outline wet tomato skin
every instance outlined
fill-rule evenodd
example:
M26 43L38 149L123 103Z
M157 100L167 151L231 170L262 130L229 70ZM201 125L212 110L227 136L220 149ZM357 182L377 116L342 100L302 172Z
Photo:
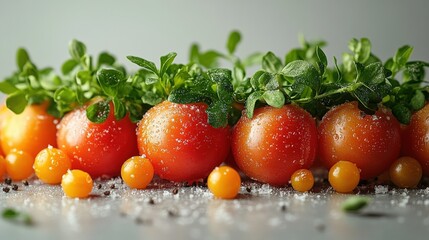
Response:
M402 136L403 141L402 146L402 156L410 156L414 158L420 162L423 172L423 176L429 176L429 104L426 104L423 108L413 114L409 125L405 127Z
M393 161L397 159L400 153L401 143L401 132L399 123L389 110L382 107L373 115L368 115L359 110L357 102L348 102L331 109L323 118L319 127L319 156L322 163L328 168L332 167L336 163L340 161L349 161L355 164L361 171L360 175L362 179L367 179L375 177L379 175L389 168Z
M291 104L286 105L281 108L276 108L268 106L256 109L251 120L244 114L233 129L232 144L232 150L235 161L240 169L248 176L258 181L277 186L286 185L295 171L302 168L308 169L312 164L316 156L317 146L317 130L315 121L308 112L297 106Z
M162 178L173 181L191 181L207 177L214 168L222 163L227 157L230 147L230 132L229 127L219 128L215 128L209 125L206 111L207 105L203 103L179 104L165 101L150 109L144 116L139 124L137 132L138 139L138 143L140 154L144 154L152 163L156 174Z
M65 152L69 156L72 165L72 169L79 169L88 173L94 178L102 176L108 176L110 177L119 176L122 164L129 158L138 154L136 134L136 124L132 123L128 116L118 121L114 116L112 104L110 104L110 112L106 121L99 124L91 122L86 116L86 106L74 110L64 116L59 125L57 138L58 148Z

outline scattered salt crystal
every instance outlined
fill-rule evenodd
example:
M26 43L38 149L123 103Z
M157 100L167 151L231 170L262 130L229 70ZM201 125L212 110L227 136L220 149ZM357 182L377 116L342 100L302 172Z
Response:
M399 201L398 206L402 207L406 207L409 201L409 197L410 198L408 195L406 196Z
M375 194L387 194L388 192L388 187L386 186L380 185L376 185L375 188Z
M301 193L299 194L295 193L294 196L295 199L301 201L305 201L308 195L308 193Z
M267 184L264 184L257 190L258 194L265 195L265 194L267 195L272 193L273 189Z

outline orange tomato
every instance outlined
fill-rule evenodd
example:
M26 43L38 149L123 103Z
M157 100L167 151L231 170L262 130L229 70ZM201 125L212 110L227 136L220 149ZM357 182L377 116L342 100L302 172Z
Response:
M236 197L240 189L241 184L241 180L240 176L236 170L230 167L226 166L220 166L222 167L217 167L212 171L208 177L207 182L208 187L215 197L225 199L232 199Z
M9 110L1 110L0 132L1 134L1 145L3 150L6 155L11 152L12 149L16 149L21 150L29 154L34 158L40 151L50 145L56 147L56 135L57 129L56 127L58 120L46 112L48 105L47 103L39 105L30 105L20 114L16 114Z
M26 179L33 175L34 171L33 169L34 157L33 157L29 154L23 151L14 149L10 151L10 152L6 157L5 159L6 163L6 171L10 178L15 181L25 180Z

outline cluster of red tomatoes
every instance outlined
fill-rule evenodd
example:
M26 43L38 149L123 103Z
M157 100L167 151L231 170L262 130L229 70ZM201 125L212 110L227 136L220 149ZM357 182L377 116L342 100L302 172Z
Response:
M24 180L34 173L43 181L50 184L61 183L67 195L77 197L87 196L92 188L92 178L107 176L112 177L120 175L129 186L135 188L146 188L155 173L161 178L173 181L192 181L209 177L208 186L215 195L227 198L234 198L240 187L240 177L233 168L215 168L225 162L237 168L250 178L276 186L285 186L290 182L297 191L306 191L312 188L314 179L309 169L314 166L323 166L329 170L329 181L337 192L351 192L361 179L372 179L388 171L392 182L399 187L416 187L423 175L429 176L429 105L415 113L409 126L401 126L388 109L381 107L374 115L367 115L359 109L356 102L345 103L331 109L319 123L307 112L293 103L279 108L267 106L256 109L253 118L242 117L234 127L215 128L208 124L206 111L207 105L202 103L180 104L165 101L150 109L136 126L128 117L116 121L112 110L106 121L100 124L90 122L86 116L84 107L73 110L61 119L56 119L46 113L47 105L29 105L22 114L17 115L3 107L0 114L0 128L1 148L5 157L0 158L0 176L8 175L12 180Z

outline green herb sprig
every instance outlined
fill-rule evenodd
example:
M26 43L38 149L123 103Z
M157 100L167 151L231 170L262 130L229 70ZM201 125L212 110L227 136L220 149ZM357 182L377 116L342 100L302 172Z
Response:
M342 55L342 63L338 63L337 58L333 59L334 66L329 66L327 57L322 49L327 43L323 41L308 42L304 38L300 38L301 47L292 49L286 54L283 60L271 51L264 54L257 52L243 59L237 57L237 50L242 38L238 31L233 31L228 36L224 52L215 50L201 51L199 45L192 44L188 63L174 63L177 54L173 52L160 57L159 65L138 56L127 56L129 60L141 68L133 74L128 74L123 66L117 63L114 56L106 52L99 53L96 61L87 51L86 45L75 39L69 45L70 58L61 65L61 73L57 74L51 67L40 69L34 64L26 50L19 48L16 55L17 71L0 83L0 91L7 95L6 104L14 113L20 113L30 104L49 103L48 112L59 118L68 112L87 103L87 119L97 123L105 121L112 110L116 119L121 119L127 115L136 123L149 108L165 100L180 103L205 102L208 106L207 112L209 123L216 127L221 127L235 124L241 115L241 108L233 107L243 103L247 117L252 117L254 109L260 106L267 105L279 108L286 104L297 104L319 119L332 107L348 101L358 101L360 109L369 114L375 113L381 103L389 107L401 123L409 123L412 113L422 108L429 97L428 87L425 81L425 68L429 67L429 63L422 61L410 61L413 48L407 45L398 49L394 56L383 63L373 52L370 40L366 38L352 39L348 45L349 51ZM260 70L248 76L249 67L259 64ZM221 67L223 63L227 63L227 68Z
M2 212L2 218L9 221L20 224L27 225L25 226L30 226L34 225L34 221L32 217L28 214L24 212L22 212L12 208L4 208Z

